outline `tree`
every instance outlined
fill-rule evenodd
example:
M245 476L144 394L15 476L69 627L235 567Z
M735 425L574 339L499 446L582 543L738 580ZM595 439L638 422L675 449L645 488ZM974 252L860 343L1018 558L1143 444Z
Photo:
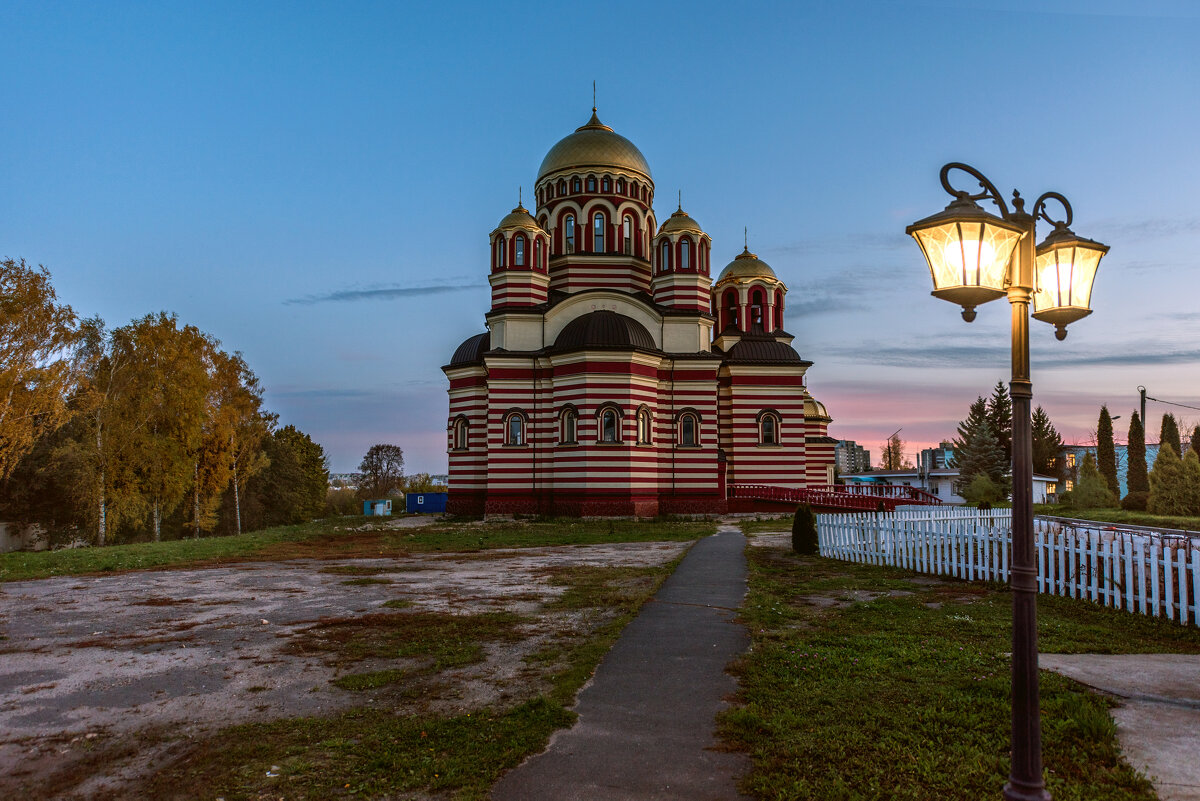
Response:
M961 491L961 495L967 503L977 505L985 504L989 505L1004 499L1004 489L994 483L984 472L976 475Z
M1013 423L1011 399L1007 388L1002 381L998 381L987 404L987 418L993 434L1004 453L1005 462L1011 465L1012 455L1012 427Z
M1031 418L1032 436L1033 466L1035 473L1053 476L1060 478L1059 455L1062 445L1061 437L1044 410L1040 405L1035 410Z
M1107 487L1114 497L1119 497L1120 492L1117 471L1116 456L1112 420L1105 404L1101 406L1097 432L1097 466L1099 473L1106 483Z
M881 461L881 469L892 470L897 470L902 469L908 466L905 462L904 457L904 444L897 432L890 437L882 446Z
M954 441L954 466L959 469L960 477L957 484L960 491L968 487L977 475L984 474L1007 495L1007 488L1011 486L1008 461L990 426L987 413L987 403L981 396L970 407L968 418L958 425L958 436Z
M1182 457L1182 450L1180 434L1176 419L1173 414L1167 413L1163 415L1160 432L1160 446L1165 443L1171 445L1174 449L1177 457Z
M1101 475L1092 454L1088 452L1085 456L1079 472L1080 478L1071 494L1071 501L1073 506L1083 509L1094 508L1108 508L1116 505L1116 496L1109 489L1106 481Z
M1148 473L1148 465L1146 459L1146 449L1144 427L1138 412L1134 411L1131 416L1128 436L1127 453L1127 487L1129 493L1149 492Z
M1152 514L1173 515L1185 515L1189 513L1188 503L1189 495L1186 486L1186 476L1183 463L1173 447L1166 447L1166 443L1161 443L1154 465L1149 474L1149 496L1147 508Z
M430 473L418 473L406 478L403 482L403 490L407 493L436 492L446 490L446 486L439 482L435 482Z
M1200 454L1193 450L1189 449L1182 461L1183 473L1182 491L1183 497L1183 505L1188 515L1200 515Z
M1197 425L1193 430L1190 437L1190 449L1200 457L1200 425Z
M248 529L307 522L323 515L328 484L328 464L323 448L308 436L290 424L268 436L264 442L264 458L268 462L264 469L247 482L243 511Z
M359 497L364 500L382 498L399 487L403 476L403 453L399 446L388 444L376 444L369 449L359 466L361 477L358 490Z
M38 439L64 425L70 414L67 399L77 374L72 356L80 337L75 315L70 306L58 303L48 272L44 267L32 268L23 261L0 260L0 482L10 476L23 456L31 451Z

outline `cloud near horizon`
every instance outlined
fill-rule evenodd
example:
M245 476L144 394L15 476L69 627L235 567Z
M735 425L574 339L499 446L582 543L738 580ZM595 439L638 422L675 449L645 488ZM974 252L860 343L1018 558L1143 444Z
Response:
M454 293L485 288L484 284L476 282L427 286L387 285L358 289L339 290L324 294L314 294L283 300L284 305L310 305L329 302L353 302L367 300L391 300Z

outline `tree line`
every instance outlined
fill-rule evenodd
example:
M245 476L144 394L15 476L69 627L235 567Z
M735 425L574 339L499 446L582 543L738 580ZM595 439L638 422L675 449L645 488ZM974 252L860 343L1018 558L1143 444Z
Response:
M1069 499L1072 505L1082 508L1116 507L1118 502L1122 508L1132 511L1148 511L1154 514L1185 516L1200 515L1200 425L1193 427L1188 448L1183 447L1178 419L1171 413L1165 413L1161 420L1157 455L1152 468L1148 467L1144 424L1136 410L1131 414L1127 443L1126 481L1128 493L1121 498L1111 414L1102 405L1097 428L1097 454L1094 460L1087 453L1079 469L1079 479Z
M263 407L262 386L239 352L226 353L215 338L167 313L150 314L110 331L99 317L79 320L69 305L59 303L46 269L7 259L0 267L0 521L39 525L56 538L82 539L95 544L228 533L308 520L323 514L329 478L323 448L293 426L277 427L278 417Z

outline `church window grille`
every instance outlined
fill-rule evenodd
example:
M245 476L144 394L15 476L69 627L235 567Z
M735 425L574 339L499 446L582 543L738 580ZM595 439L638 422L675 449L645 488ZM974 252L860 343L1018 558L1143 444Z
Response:
M780 444L780 425L779 417L773 412L766 412L761 414L759 421L759 443L763 445L776 445Z
M469 446L469 434L468 421L464 417L460 417L455 421L453 433L453 449L458 450L466 450Z
M497 266L501 268L506 267L506 244L503 236L499 236L496 243L497 251Z
M525 250L525 236L519 235L515 238L514 247L515 254L514 259L514 266L524 267L526 263Z
M684 237L680 244L680 269L690 269L691 265L690 250L690 241Z
M560 180L558 184L558 196L565 196L567 192L567 185L565 180Z
M567 215L564 221L564 233L566 253L575 253L575 219L573 215Z
M594 176L589 176L587 180L587 190L590 192L596 192L596 180Z
M535 241L534 250L534 267L537 271L543 269L543 250L544 244L540 238Z
M616 185L617 189L617 193L623 195L626 193L626 184L624 179L618 179Z
M671 249L669 240L663 240L660 250L660 271L665 272L669 270L671 265Z
M522 413L518 412L512 412L505 418L505 435L504 439L505 445L512 446L522 446L526 444L526 422Z
M689 412L681 415L679 421L679 444L682 446L695 446L699 445L699 425L698 420L695 414Z
M609 178L605 177L602 181L602 191L605 193L611 193L611 183Z
M562 413L560 434L561 444L577 444L577 431L578 413L572 408L568 408Z
M638 444L651 444L651 416L648 409L644 408L639 410L637 418Z
M580 192L581 187L581 183L579 178L575 178L573 181L573 192L577 193Z
M631 216L625 215L623 222L623 251L625 255L632 255L633 251L633 221Z
M601 411L600 420L600 437L599 441L603 443L616 443L620 442L620 431L619 416L616 410L612 408L605 408Z

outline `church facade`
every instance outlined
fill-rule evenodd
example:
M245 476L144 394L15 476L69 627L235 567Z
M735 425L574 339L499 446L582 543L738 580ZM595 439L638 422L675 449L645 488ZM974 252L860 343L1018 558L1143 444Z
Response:
M533 213L519 204L490 234L491 309L485 314L486 331L464 341L443 369L449 380L449 512L465 514L638 515L719 513L748 506L730 498L740 486L799 488L832 484L835 441L828 436L829 415L806 389L805 374L811 363L800 358L782 324L787 286L747 248L712 278L710 237L680 207L659 226L653 207L654 187L648 162L634 144L599 121L594 109L590 120L551 148L538 170Z

